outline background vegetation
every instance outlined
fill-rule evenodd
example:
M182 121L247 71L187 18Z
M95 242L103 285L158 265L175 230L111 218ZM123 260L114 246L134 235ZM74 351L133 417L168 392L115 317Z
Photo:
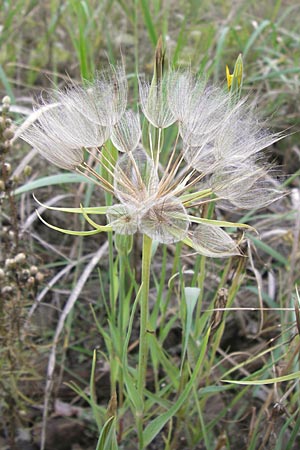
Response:
M103 234L90 238L65 236L47 228L36 218L35 209L45 211L32 197L33 191L39 200L51 206L98 206L104 203L104 194L91 185L78 181L75 175L56 170L20 142L9 144L13 131L10 117L16 125L22 123L44 90L67 85L69 80L93 79L95 72L124 57L130 85L130 104L138 98L137 72L151 76L153 56L158 37L162 35L166 45L168 62L204 74L213 82L225 83L225 66L232 68L239 53L243 54L244 68L243 94L257 102L258 115L267 118L272 131L286 131L288 136L273 147L267 156L278 165L277 177L285 186L288 195L264 211L251 211L245 216L216 210L226 220L247 221L259 231L259 237L249 236L244 248L249 257L217 261L190 255L180 246L159 246L152 261L150 358L148 365L144 421L146 449L296 449L300 447L299 382L299 298L296 287L299 283L300 175L299 122L300 58L299 5L289 0L250 1L144 0L2 0L0 14L0 86L2 97L9 95L12 102L9 113L7 100L3 102L1 125L1 167L0 340L0 448L39 448L42 442L46 449L138 449L135 427L135 413L139 406L133 383L138 352L138 310L133 302L140 277L141 242L136 238L131 253L112 251L112 239ZM46 211L43 217L56 226L83 230L86 224L79 218L55 211ZM222 315L211 310L225 303L229 309ZM196 304L192 309L194 291L187 288L201 289ZM123 302L122 318L115 304L118 297ZM225 378L242 384L224 383ZM207 329L210 324L212 331L208 341ZM118 333L122 319L124 334Z

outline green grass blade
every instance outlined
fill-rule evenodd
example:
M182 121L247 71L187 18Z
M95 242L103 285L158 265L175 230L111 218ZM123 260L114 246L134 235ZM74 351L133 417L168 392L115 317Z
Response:
M107 449L107 445L111 444L112 439L112 435L111 431L112 431L115 418L114 416L111 416L105 423L103 427L97 443L96 450L105 450L106 447Z
M20 187L15 190L13 194L18 195L23 194L34 190L52 185L56 185L72 183L93 183L85 177L81 175L77 174L66 173L64 174L59 174L51 176L44 177L37 180L31 181Z
M248 237L255 245L266 253L268 254L278 262L279 262L285 266L288 266L289 264L288 260L278 252L271 247L269 245L255 237L249 235Z
M6 75L1 64L0 65L0 80L2 83L8 96L9 96L13 104L14 102L15 104L15 97L8 79L6 76Z
M142 10L144 18L144 22L149 35L151 41L154 47L156 47L158 38L157 39L157 34L151 17L151 13L149 7L151 3L146 0L140 0L140 3Z
M182 357L180 373L182 371L188 344L191 330L192 326L192 319L194 310L200 293L200 289L196 287L184 287L184 297L186 305L186 322L184 332L184 341L182 353Z
M259 380L226 380L224 379L220 381L233 384L246 385L264 385L278 383L286 381L289 381L300 378L300 371L298 371L291 374L286 375L269 379Z
M150 422L145 429L143 434L145 447L150 444L150 443L165 425L176 413L181 407L187 399L193 387L199 372L201 368L206 351L208 340L210 333L210 328L204 338L202 343L201 350L197 363L189 381L175 403L173 405L168 411L160 415Z
M243 57L245 60L248 53L253 45L255 41L263 31L264 29L270 25L270 21L268 20L263 20L259 26L257 27L248 40L246 44L242 53L243 53Z
M48 222L43 219L37 210L36 212L39 218L45 225L54 230L65 234L79 236L91 236L103 231L108 231L106 232L113 231L111 227L107 225L100 227L99 225L96 230L84 231L76 231L60 228L48 223Z

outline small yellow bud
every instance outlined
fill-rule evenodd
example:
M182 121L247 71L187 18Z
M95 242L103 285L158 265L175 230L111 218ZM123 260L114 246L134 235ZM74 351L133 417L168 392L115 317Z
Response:
M243 76L243 66L242 55L240 54L236 60L233 73L231 75L230 72L229 68L226 64L226 74L228 90L232 92L239 92L241 88L242 84Z

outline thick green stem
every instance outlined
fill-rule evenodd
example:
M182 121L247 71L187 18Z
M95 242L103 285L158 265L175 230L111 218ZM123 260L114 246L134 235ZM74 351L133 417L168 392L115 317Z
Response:
M140 328L139 351L138 372L137 387L139 395L143 405L144 405L144 390L146 379L146 374L148 354L148 344L147 327L149 311L149 295L150 273L152 239L144 234L143 239L142 262L142 281L141 286L140 309ZM137 411L137 421L139 440L139 446L140 450L143 450L143 439L142 435L143 429L143 411Z

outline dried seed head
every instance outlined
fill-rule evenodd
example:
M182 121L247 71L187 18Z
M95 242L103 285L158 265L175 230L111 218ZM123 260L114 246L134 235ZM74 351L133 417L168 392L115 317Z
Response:
M9 230L8 232L8 236L10 240L14 240L15 238L15 232L13 230Z
M14 258L14 259L17 265L18 264L24 264L26 260L26 255L23 253L18 253Z
M10 175L12 170L11 165L10 163L5 162L3 165L3 170L6 175Z
M38 267L33 265L34 266L31 266L29 270L30 270L30 274L32 275L36 275L38 271Z
M36 279L37 283L42 283L44 279L44 274L41 272L37 272L35 276L35 281Z
M5 286L1 289L1 293L5 299L6 298L7 298L11 296L13 292L13 287L8 285L9 286Z
M10 128L6 128L3 132L3 136L4 140L6 140L10 141L14 136L14 131Z
M7 269L11 269L16 267L16 262L14 258L7 258L5 261L5 268Z
M22 283L26 283L30 275L29 270L27 269L23 269L21 272L20 276L20 280Z
M30 276L27 280L27 284L30 288L31 287L35 285L35 278L32 276Z
M14 136L20 135L51 162L63 168L85 172L116 197L119 203L107 208L107 222L117 234L130 236L139 231L160 242L168 244L183 240L201 254L211 257L223 257L240 254L238 245L221 227L187 213L188 207L196 207L202 202L219 201L236 208L261 207L280 196L277 187L268 175L268 167L261 163L261 151L281 137L264 131L244 101L239 101L218 87L209 86L200 78L196 78L188 71L163 73L163 61L162 40L157 47L154 74L150 85L139 80L141 108L148 122L159 129L156 133L151 126L145 127L149 137L149 152L140 146L141 130L139 116L131 111L125 112L127 100L127 83L124 67L111 68L86 88L75 86L54 96L55 103L45 104ZM91 165L83 160L83 148L101 147L109 137L117 150L124 153L115 161L106 151L95 159L113 181L108 181ZM167 156L163 129L177 121L178 132L173 151ZM159 159L163 153L168 164L163 168ZM37 282L37 271L31 273L32 283ZM190 227L190 221L198 224L196 229Z

